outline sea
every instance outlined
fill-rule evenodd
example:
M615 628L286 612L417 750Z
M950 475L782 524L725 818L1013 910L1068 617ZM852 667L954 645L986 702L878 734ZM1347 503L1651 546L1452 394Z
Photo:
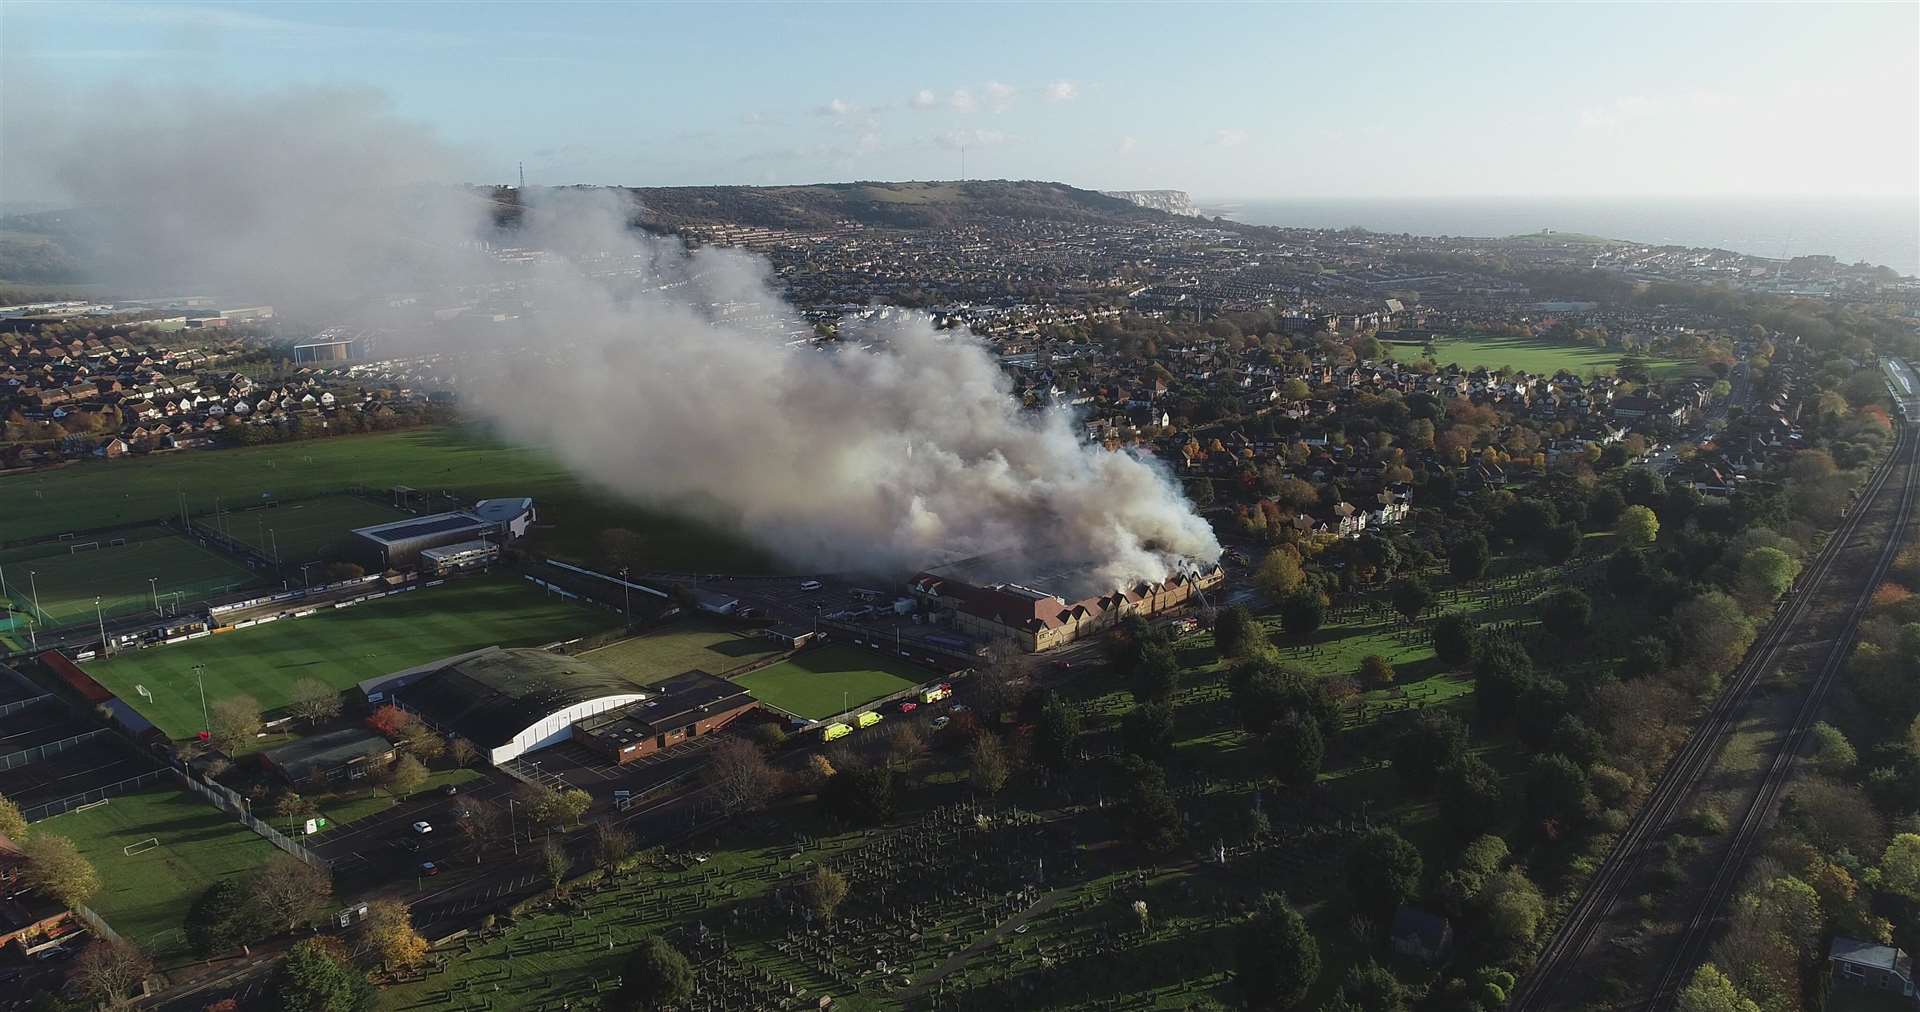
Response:
M1770 258L1828 254L1845 263L1884 265L1906 276L1920 275L1920 196L1881 198L1677 198L1599 199L1538 198L1197 200L1200 212L1250 224L1318 228L1362 227L1373 231L1431 236L1498 237L1552 230L1659 245L1716 248Z

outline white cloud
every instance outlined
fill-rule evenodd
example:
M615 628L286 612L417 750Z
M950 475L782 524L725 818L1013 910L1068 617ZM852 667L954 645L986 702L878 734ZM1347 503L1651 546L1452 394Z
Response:
M852 113L856 110L851 104L840 98L835 97L816 111L821 115L836 117L844 117Z
M1247 130L1239 128L1219 128L1214 131L1212 143L1219 146L1232 148L1244 145L1249 138L1249 134Z
M1011 105L1017 93L1017 89L1013 86L997 81L989 81L985 86L985 91L990 108L996 113L1004 111Z
M936 93L930 89L920 89L910 98L908 103L911 108L917 110L929 110L934 108L940 103Z
M1079 96L1079 87L1075 82L1063 79L1055 81L1047 86L1046 93L1049 101L1058 102L1072 101Z
M1118 145L1118 149L1123 153L1131 152L1135 150L1138 145L1137 137L1130 135L1122 137Z
M954 109L963 113L973 112L977 107L977 101L971 92L966 89L957 89L952 94L949 103Z

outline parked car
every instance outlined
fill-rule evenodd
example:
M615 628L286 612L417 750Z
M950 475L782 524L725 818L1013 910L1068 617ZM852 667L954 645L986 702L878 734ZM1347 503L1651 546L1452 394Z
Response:
M899 703L897 708L900 713L904 714L911 713L918 708L920 704L916 701L912 700L907 700Z
M437 876L441 871L434 861L425 861L420 864L420 874L424 877L430 877Z
M420 835L426 835L433 832L433 827L430 822L422 820L413 823L411 828L414 833Z
M449 797L454 796L459 792L457 786L453 784L445 784L440 789L440 795Z

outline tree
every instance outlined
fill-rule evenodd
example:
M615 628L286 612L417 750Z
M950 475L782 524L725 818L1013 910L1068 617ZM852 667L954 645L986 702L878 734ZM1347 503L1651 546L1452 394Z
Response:
M729 813L757 810L778 792L779 773L769 765L759 748L743 738L726 736L708 750L709 758L704 777L722 807Z
M1264 895L1254 916L1237 931L1235 942L1235 979L1251 1009L1288 1009L1301 1002L1320 974L1321 964L1317 942L1302 916L1279 895Z
M1438 777L1441 816L1456 833L1462 836L1485 832L1499 823L1506 811L1504 793L1497 773L1477 756L1463 755L1441 770Z
M1539 603L1539 613L1543 627L1551 634L1562 639L1575 640L1586 636L1591 623L1592 607L1590 598L1577 588L1565 587L1547 594Z
M1517 714L1520 697L1535 679L1531 658L1519 643L1506 636L1484 637L1478 648L1474 672L1476 686L1475 699L1476 710L1483 721L1496 726L1505 724Z
M377 708L367 719L366 723L369 728L389 738L397 741L401 738L405 729L413 723L413 716L408 712L395 705L389 704Z
M1280 614L1284 630L1290 635L1309 640L1324 622L1326 604L1320 593L1303 589L1287 596L1280 603Z
M21 881L44 896L70 909L86 904L99 890L100 882L95 868L69 839L39 832L19 845L28 863L21 873Z
M1147 703L1135 707L1123 718L1121 726L1121 740L1124 751L1153 761L1163 761L1172 755L1174 739L1173 713L1171 707L1162 703Z
M209 735L213 744L222 751L230 754L241 746L254 740L262 729L262 719L259 704L252 696L238 695L215 701L209 709Z
M445 738L438 732L424 723L416 721L402 731L402 740L409 754L417 758L422 762L430 762L445 754L447 747Z
M450 757L456 766L464 767L472 763L479 756L479 750L471 741L463 737L455 736L449 743L448 748Z
M1614 526L1616 540L1623 550L1643 550L1653 545L1658 535L1660 527L1658 516L1649 507L1638 505L1625 508Z
M328 872L315 868L290 854L276 853L249 877L251 891L263 914L277 924L284 924L289 931L311 920L321 912L332 897L332 884Z
M1080 731L1080 720L1078 712L1055 692L1049 691L1043 696L1033 742L1034 756L1043 767L1056 772L1064 771L1074 763L1079 751L1077 739Z
M1800 563L1781 549L1770 547L1760 547L1748 552L1741 560L1736 584L1742 595L1753 601L1764 603L1775 601L1790 589L1800 570Z
M17 844L26 839L28 832L28 825L18 805L9 798L0 795L0 833Z
M692 992L695 977L688 962L678 950L656 935L647 935L642 938L622 964L620 987L607 998L608 1012L653 1012L679 1003Z
M1441 617L1433 623L1431 634L1435 652L1443 662L1456 667L1464 665L1472 659L1476 635L1475 625L1464 615L1459 613L1450 613Z
M1298 549L1291 545L1282 545L1267 554L1254 574L1254 582L1273 600L1279 600L1292 593L1302 585L1305 579L1305 574Z
M1172 649L1164 644L1153 644L1143 651L1133 670L1132 694L1137 702L1169 702L1178 688L1180 672L1178 660Z
M969 780L974 789L990 797L999 793L1005 786L1010 776L1011 766L1006 750L997 736L990 732L983 732L975 737L969 745L967 752Z
M1761 1012L1760 1006L1740 993L1731 980L1713 964L1708 963L1700 966L1677 997L1676 1012Z
M849 885L845 876L828 866L820 863L801 883L798 892L801 903L814 917L823 922L830 923L839 907L849 893Z
M1841 775L1851 770L1857 762L1857 755L1854 748L1841 731L1829 723L1823 721L1815 724L1809 730L1811 759L1828 775Z
M337 717L341 710L340 693L324 682L311 678L301 678L291 684L288 711L311 725Z
M562 838L554 834L549 834L544 838L542 846L542 868L551 889L559 890L572 868L573 862Z
M594 853L597 864L604 870L613 871L634 852L635 844L633 836L607 819L602 819L594 826Z
M417 967L424 959L429 947L427 941L414 929L408 907L400 901L389 898L369 900L366 913L358 927L361 944L391 970Z
M1415 847L1391 829L1379 828L1361 837L1348 852L1346 866L1349 889L1359 910L1370 914L1386 915L1418 894L1423 867L1421 855Z
M1540 821L1553 820L1569 825L1583 819L1594 802L1588 774L1572 760L1564 755L1554 754L1535 757L1530 764L1526 781L1526 799L1530 812Z
M836 818L859 825L879 825L891 820L894 809L894 786L891 772L883 767L865 769L842 769L826 781L818 795L823 807Z
M1266 739L1266 750L1270 767L1277 781L1285 785L1297 787L1310 785L1315 782L1324 760L1325 742L1316 723L1296 713L1289 713L1273 729Z
M1341 984L1340 991L1333 1004L1323 1007L1322 1012L1403 1012L1408 1006L1409 995L1393 972L1370 957L1365 962L1351 967Z
M462 800L454 825L468 850L476 857L482 855L510 831L510 813L497 803L475 796L468 796Z
M1234 658L1245 656L1256 639L1262 638L1259 627L1245 605L1235 605L1218 614L1215 622L1214 633L1216 645L1223 657Z
M1430 607L1434 599L1434 593L1424 581L1417 577L1409 576L1398 582L1392 593L1392 605L1409 622L1417 620L1420 614Z
M270 930L246 880L238 877L217 880L198 897L189 908L185 922L186 939L195 955L206 958L258 939Z
M1394 669L1383 656L1371 653L1361 660L1355 675L1362 685L1378 688L1387 688L1393 685L1397 677Z
M354 968L336 940L329 938L316 938L294 944L276 970L269 985L271 1007L288 1012L371 1012L377 1007L378 997L365 975Z
M1688 600L1675 609L1673 623L1677 660L1695 666L1701 673L1707 690L1717 683L1718 676L1732 668L1753 641L1755 634L1754 626L1737 603L1723 593L1711 591Z
M428 779L429 773L423 763L412 755L401 755L388 770L384 779L385 788L396 802L410 795L421 788Z
M153 964L137 946L124 940L102 939L93 940L74 962L73 978L84 994L110 1009L131 1008L137 1000L134 993L153 971Z
M1584 543L1584 536L1579 526L1570 520L1548 528L1541 540L1540 544L1547 561L1557 564L1566 562L1574 557Z
M1458 542L1449 550L1448 557L1450 575L1459 582L1470 582L1483 577L1491 560L1491 553L1486 538L1478 533Z
M1880 862L1881 886L1887 891L1916 903L1920 903L1920 833L1902 833L1895 836L1888 845Z
M1458 718L1442 710L1426 709L1417 715L1407 730L1392 744L1391 759L1395 774L1413 790L1423 793L1432 790L1439 778L1441 771L1464 755L1468 739L1467 728Z
M1184 822L1167 784L1164 770L1156 765L1131 757L1123 769L1130 781L1124 808L1127 832L1136 844L1150 854L1165 855L1178 849L1185 841Z
M1492 874L1480 891L1479 901L1485 910L1488 928L1493 937L1507 944L1511 950L1524 946L1532 941L1546 915L1546 904L1541 892L1522 870L1516 867Z
M889 728L886 740L888 763L903 770L909 767L926 751L927 743L918 726L911 722L899 722Z

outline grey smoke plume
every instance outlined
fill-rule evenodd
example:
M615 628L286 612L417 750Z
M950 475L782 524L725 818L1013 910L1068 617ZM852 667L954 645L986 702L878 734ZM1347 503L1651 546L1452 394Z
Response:
M57 160L140 140L141 158L57 169L77 203L101 206L121 265L164 263L227 291L314 313L348 295L361 310L397 291L443 293L454 283L524 308L525 347L471 381L464 401L515 439L547 447L586 480L641 503L701 504L797 566L866 571L911 570L937 558L1010 550L1034 562L1088 566L1106 587L1169 575L1187 558L1211 562L1221 553L1210 529L1155 462L1082 444L1067 412L1022 410L997 362L971 338L936 331L922 315L844 322L837 350L786 345L786 334L805 325L774 291L763 259L641 235L626 227L633 209L613 190L550 190L529 201L514 245L545 251L541 257L504 266L476 244L490 230L490 206L471 191L427 186L457 160L427 132L398 121L365 96L305 93L262 100L134 103L141 113L129 124L104 109L70 139L23 138L10 120L5 147L24 139Z

